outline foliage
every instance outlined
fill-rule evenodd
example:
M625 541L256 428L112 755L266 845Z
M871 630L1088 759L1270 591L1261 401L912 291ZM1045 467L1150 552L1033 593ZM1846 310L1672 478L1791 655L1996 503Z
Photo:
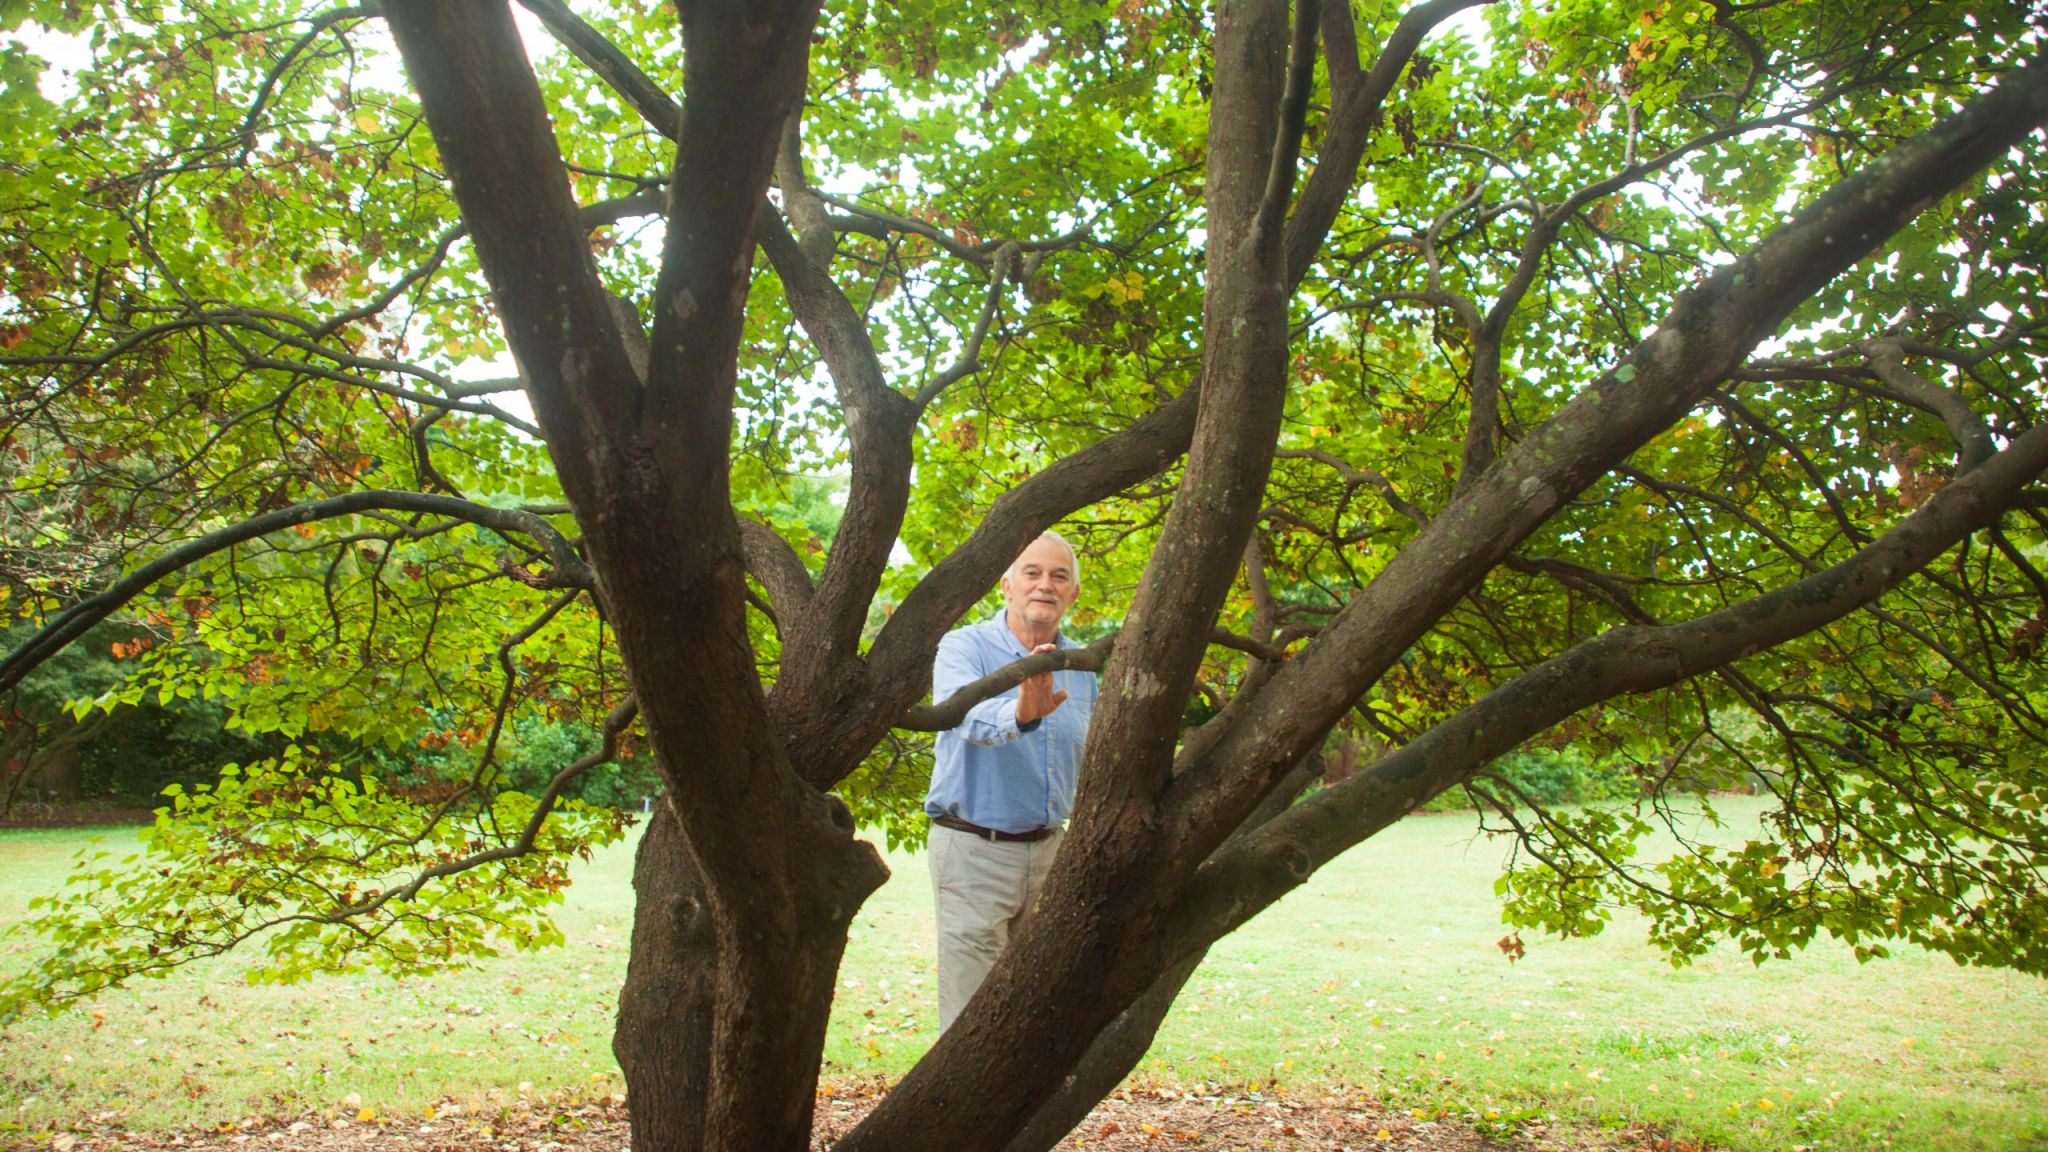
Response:
M167 705L153 701L114 710L107 725L96 729L81 751L82 794L146 807L160 802L165 789L173 784L188 789L214 781L222 767L281 752L281 740L259 740L224 731L229 712L213 703L174 700Z
M535 815L533 797L507 790L486 806L437 805L425 826L418 826L420 804L385 791L376 779L335 774L292 744L278 759L223 769L216 783L187 791L175 785L142 842L143 862L96 848L82 853L69 893L31 900L32 926L58 949L14 979L0 1008L12 1016L31 1004L56 1009L134 975L160 977L184 964L258 936L262 959L247 970L250 982L289 981L370 967L396 976L423 973L493 954L501 943L526 948L561 942L549 912L568 884L567 859L620 837L626 822L616 813L566 802L543 825L539 851L508 856L499 864L458 872L431 886L414 879L506 836Z
M588 727L551 719L538 712L513 715L502 738L498 762L486 771L490 788L536 795L543 791L560 769L598 751L599 739ZM402 789L429 793L449 788L456 782L478 777L478 754L447 737L447 718L430 718L418 740L391 751L370 750L378 778L387 779ZM563 793L595 806L638 811L649 797L660 795L659 777L643 751L598 765L569 782Z

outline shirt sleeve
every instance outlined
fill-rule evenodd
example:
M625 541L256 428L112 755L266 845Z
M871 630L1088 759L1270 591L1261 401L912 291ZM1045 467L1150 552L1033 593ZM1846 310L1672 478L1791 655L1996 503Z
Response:
M1027 729L1020 728L1016 720L1017 701L1014 696L998 696L974 705L954 731L970 744L999 745L1015 740ZM941 640L933 673L933 700L942 704L964 686L995 670L981 668L971 643L957 634L950 634Z

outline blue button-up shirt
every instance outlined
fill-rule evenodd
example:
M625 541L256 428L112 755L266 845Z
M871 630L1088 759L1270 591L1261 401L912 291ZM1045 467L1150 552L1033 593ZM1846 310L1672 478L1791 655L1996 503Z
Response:
M1055 688L1069 694L1056 710L1024 729L1017 724L1018 686L974 706L959 725L936 736L934 774L924 807L929 815L950 815L981 826L1007 832L1022 832L1062 823L1070 814L1088 723L1097 697L1097 677L1093 672L1064 670L1053 672ZM957 629L942 638L934 667L933 700L943 703L965 685L1029 655L1000 612L991 620ZM1083 647L1061 634L1056 643L1063 649Z

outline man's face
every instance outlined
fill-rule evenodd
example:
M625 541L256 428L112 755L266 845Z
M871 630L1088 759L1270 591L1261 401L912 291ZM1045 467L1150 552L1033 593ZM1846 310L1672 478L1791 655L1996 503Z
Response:
M1029 545L1001 581L1001 589L1008 610L1014 617L1039 627L1055 626L1077 597L1079 588L1075 575L1073 559L1066 548L1054 541L1042 538Z

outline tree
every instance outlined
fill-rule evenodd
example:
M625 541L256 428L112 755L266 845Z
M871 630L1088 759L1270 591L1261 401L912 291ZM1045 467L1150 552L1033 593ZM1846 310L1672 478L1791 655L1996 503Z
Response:
M1537 865L1508 877L1519 923L1589 932L1618 900L1644 906L1679 957L1726 933L1761 957L1829 932L1876 952L1891 938L2042 972L2042 845L2038 639L2043 627L2039 133L2048 111L2040 27L2017 8L1902 0L1873 32L1862 5L1429 1L1400 13L1352 3L940 5L624 4L585 18L558 0L521 0L561 49L534 63L504 0L405 0L311 11L276 2L194 3L137 27L108 5L46 2L12 9L89 47L74 95L8 87L8 447L25 469L10 491L125 546L87 582L12 590L43 628L0 663L0 689L130 604L176 608L184 637L147 655L133 687L228 699L244 726L460 750L444 775L399 786L305 746L181 801L158 840L197 865L91 887L45 919L69 947L11 995L54 1002L263 933L274 972L370 961L409 971L545 936L563 857L619 828L560 797L572 778L644 733L668 790L636 863L639 907L617 1038L640 1148L800 1149L846 924L884 871L833 790L873 784L896 732L942 727L970 695L922 706L935 644L1040 529L1076 517L1095 586L1131 581L1118 628L1084 653L1034 656L969 691L978 698L1061 661L1103 672L1074 826L1040 907L960 1021L840 1148L1043 1148L1128 1070L1201 952L1343 850L1460 783L1520 834ZM1636 866L1629 849L1673 789L1744 776L1777 793L1779 814L1744 850ZM1532 811L1483 770L1495 756L1543 739L1630 758L1646 793L1634 813ZM532 797L499 786L502 738L526 713L589 723L604 739ZM790 514L789 474L844 460L845 512L829 544ZM1297 800L1339 726L1374 734L1387 752L1344 781ZM502 339L517 381L457 379ZM404 61L408 91L371 66L384 31ZM521 387L534 420L491 400Z

